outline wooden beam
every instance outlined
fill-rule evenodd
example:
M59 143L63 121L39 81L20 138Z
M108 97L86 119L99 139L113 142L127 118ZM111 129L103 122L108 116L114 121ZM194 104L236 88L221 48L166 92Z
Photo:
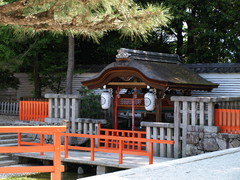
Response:
M156 98L156 122L162 122L162 99L158 98Z
M143 82L110 82L106 85L113 85L117 86L122 85L127 85L125 86L130 85L143 86L148 86Z

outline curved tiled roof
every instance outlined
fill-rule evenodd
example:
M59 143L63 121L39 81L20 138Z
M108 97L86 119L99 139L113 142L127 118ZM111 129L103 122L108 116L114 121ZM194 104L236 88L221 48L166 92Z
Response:
M81 83L90 87L95 83L94 87L98 84L102 86L101 82L108 83L114 75L110 78L108 78L110 75L115 73L119 76L119 72L125 73L129 71L133 72L140 76L143 81L147 84L153 82L154 85L158 83L164 86L168 86L170 88L176 88L181 89L181 87L185 89L193 89L210 90L217 87L217 84L212 83L201 77L188 68L181 64L178 55L166 54L135 50L125 49L120 49L117 57L117 61L112 63L108 65L98 74L94 77ZM122 59L119 62L118 59Z

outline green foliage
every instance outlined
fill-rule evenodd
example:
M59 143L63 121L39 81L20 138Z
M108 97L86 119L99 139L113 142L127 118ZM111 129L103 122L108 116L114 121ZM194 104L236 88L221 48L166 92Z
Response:
M10 3L4 6L0 7L0 14L4 19L0 20L0 24L9 24L14 26L18 30L29 34L33 34L39 31L44 31L48 30L67 35L69 32L73 35L84 37L91 39L96 42L105 34L113 30L118 30L124 36L137 37L146 40L151 31L160 26L166 26L170 18L168 11L169 10L161 5L146 4L143 8L132 0L95 0L85 1L73 0L69 1L61 0L56 1L54 0L41 1L37 0L30 0L24 4L19 4L19 6L15 6Z
M20 59L18 55L19 51L21 45L19 44L16 36L14 36L12 28L8 26L0 26L0 65L2 70L16 71L16 70L22 62L21 57Z
M193 1L187 0L164 0L165 4L170 7L172 13L174 17L170 26L176 33L180 29L182 33L185 43L183 43L181 47L181 51L187 63L197 63L220 62L234 62L239 61L239 47L240 49L239 34L240 36L238 9L240 2L236 0L231 0L227 1L223 0L204 1L200 0ZM182 37L177 36L179 42Z
M0 68L0 77L1 81L0 85L0 89L4 89L11 88L17 89L20 82L19 82L18 78L14 77L13 73L9 72L11 71L5 70L1 70Z
M96 95L92 90L84 89L82 91L82 96L80 106L80 117L86 118L101 119L105 116L104 115L101 108L101 104L100 102L101 98L100 95Z

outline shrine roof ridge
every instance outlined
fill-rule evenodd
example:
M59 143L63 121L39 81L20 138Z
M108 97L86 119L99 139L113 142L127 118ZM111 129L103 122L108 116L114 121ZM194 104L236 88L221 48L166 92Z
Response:
M118 53L116 56L117 59L126 58L131 60L131 59L135 60L144 61L156 62L165 63L172 63L177 64L181 63L180 57L176 54L172 54L162 53L146 51L130 49L122 48L121 47L118 51Z

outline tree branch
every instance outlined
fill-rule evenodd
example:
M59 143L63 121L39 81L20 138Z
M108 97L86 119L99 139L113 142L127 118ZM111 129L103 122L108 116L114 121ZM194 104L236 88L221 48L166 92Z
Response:
M1 6L0 7L0 11L1 13L5 13L19 10L25 8L28 2L28 0L18 0L18 1L11 3Z

